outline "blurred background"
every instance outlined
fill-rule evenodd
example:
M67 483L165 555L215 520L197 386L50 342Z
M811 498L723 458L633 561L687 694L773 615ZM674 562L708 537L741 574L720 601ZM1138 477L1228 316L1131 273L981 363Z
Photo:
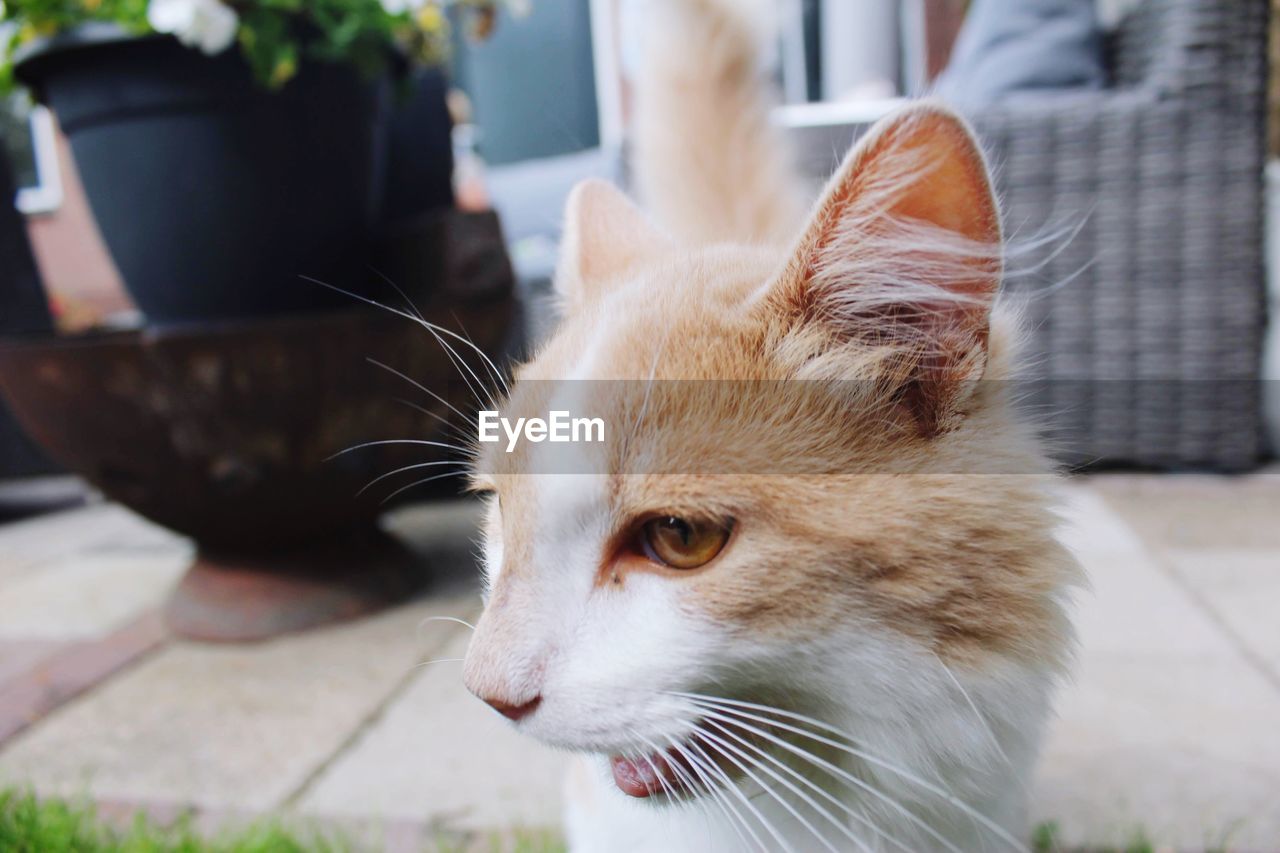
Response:
M0 204L0 849L111 849L130 840L184 849L558 849L560 756L516 737L467 697L458 677L466 627L479 611L475 502L461 493L471 415L557 322L550 291L565 196L577 180L600 176L627 187L632 90L650 5L642 0L5 0L1 17ZM1280 849L1280 467L1280 336L1266 321L1280 294L1280 1L1253 0L756 0L774 26L760 71L777 85L776 118L814 192L861 133L912 96L941 96L970 118L990 155L1020 270L1006 285L1029 320L1026 401L1070 479L1064 487L1064 535L1094 579L1078 604L1084 642L1078 681L1065 692L1034 794L1035 849Z

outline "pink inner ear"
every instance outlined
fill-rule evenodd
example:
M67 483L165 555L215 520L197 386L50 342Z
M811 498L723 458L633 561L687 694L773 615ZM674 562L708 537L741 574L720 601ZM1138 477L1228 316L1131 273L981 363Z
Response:
M1002 239L999 217L986 164L976 143L962 120L948 111L932 106L914 108L884 122L851 154L826 204L832 208L816 223L823 230L815 242L816 254L832 249L832 238L848 216L861 217L869 195L888 195L868 202L882 207L885 221L902 220L924 224L952 233L976 245L998 247ZM990 255L973 258L975 277L971 280L950 280L938 283L973 295L994 294L999 282L999 269ZM916 251L930 251L923 244Z
M907 187L894 208L895 214L932 224L978 242L995 243L1001 239L999 220L985 163L968 131L951 116L926 113L923 120L910 126L906 138L898 143L904 152L918 153L918 159L928 169L922 179ZM875 154L869 168L874 169Z
M1001 234L999 216L985 162L963 120L941 107L922 104L883 121L852 151L830 184L784 275L783 290L790 303L837 316L862 309L904 318L923 316L985 340L987 316L999 282ZM900 272L903 286L896 292L886 284ZM849 272L837 278L823 273L835 268Z

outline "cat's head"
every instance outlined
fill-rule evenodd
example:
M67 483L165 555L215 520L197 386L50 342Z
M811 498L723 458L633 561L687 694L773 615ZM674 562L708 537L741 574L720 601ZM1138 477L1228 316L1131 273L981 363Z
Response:
M710 749L716 726L757 704L822 717L834 708L888 721L950 686L947 664L992 668L1053 663L1061 624L1055 601L1064 573L1031 472L1040 464L1026 433L1013 422L997 385L1008 345L991 313L1002 270L999 217L985 161L964 123L942 108L921 105L884 122L848 156L792 248L682 247L606 184L584 184L571 197L558 287L566 310L559 332L518 375L503 414L535 417L559 408L604 419L607 440L578 448L579 464L559 470L544 463L549 444L482 445L475 482L491 494L484 534L489 599L465 660L465 684L527 733L555 746L612 756L618 787L638 797L677 784L680 750Z

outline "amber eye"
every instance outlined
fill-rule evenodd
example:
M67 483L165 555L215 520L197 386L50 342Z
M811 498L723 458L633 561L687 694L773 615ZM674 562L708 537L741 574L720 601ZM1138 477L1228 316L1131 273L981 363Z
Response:
M676 569L693 569L706 564L722 550L729 537L731 525L727 524L692 520L669 516L656 518L646 522L642 529L643 544L647 557Z

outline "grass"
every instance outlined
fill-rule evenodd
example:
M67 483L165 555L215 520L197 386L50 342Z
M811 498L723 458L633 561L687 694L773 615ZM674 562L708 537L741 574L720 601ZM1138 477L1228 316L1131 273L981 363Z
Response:
M269 820L208 836L201 834L188 817L170 825L160 825L139 814L126 828L113 824L98 816L92 806L58 799L39 799L28 791L0 790L0 851L7 853L358 853L367 848L337 834L291 828L278 821ZM441 837L424 845L424 853L564 853L564 844L551 832L520 831L482 837Z
M360 853L369 848L337 834L289 827L279 820L268 820L212 835L201 834L189 817L164 826L139 815L125 827L98 817L92 806L59 799L41 799L26 791L0 788L0 850L4 853ZM423 845L423 853L564 853L564 842L553 832L523 830L482 836L441 835ZM1067 853L1057 821L1038 824L1030 838L1033 853ZM1153 853L1155 847L1139 827L1123 846L1093 850L1088 853ZM1206 847L1211 850L1226 849L1226 843Z
M1031 846L1032 853L1066 853L1070 848L1065 847L1060 840L1061 829L1057 821L1047 821L1036 826L1032 833ZM1091 849L1088 853L1154 853L1155 847L1142 828L1138 827L1133 830L1129 839L1123 846Z
M140 815L125 829L99 819L92 807L55 799L40 800L27 791L0 790L0 850L18 853L345 853L350 847L318 835L305 835L291 831L276 823L262 822L211 838L202 837L187 818L168 826L161 826Z

